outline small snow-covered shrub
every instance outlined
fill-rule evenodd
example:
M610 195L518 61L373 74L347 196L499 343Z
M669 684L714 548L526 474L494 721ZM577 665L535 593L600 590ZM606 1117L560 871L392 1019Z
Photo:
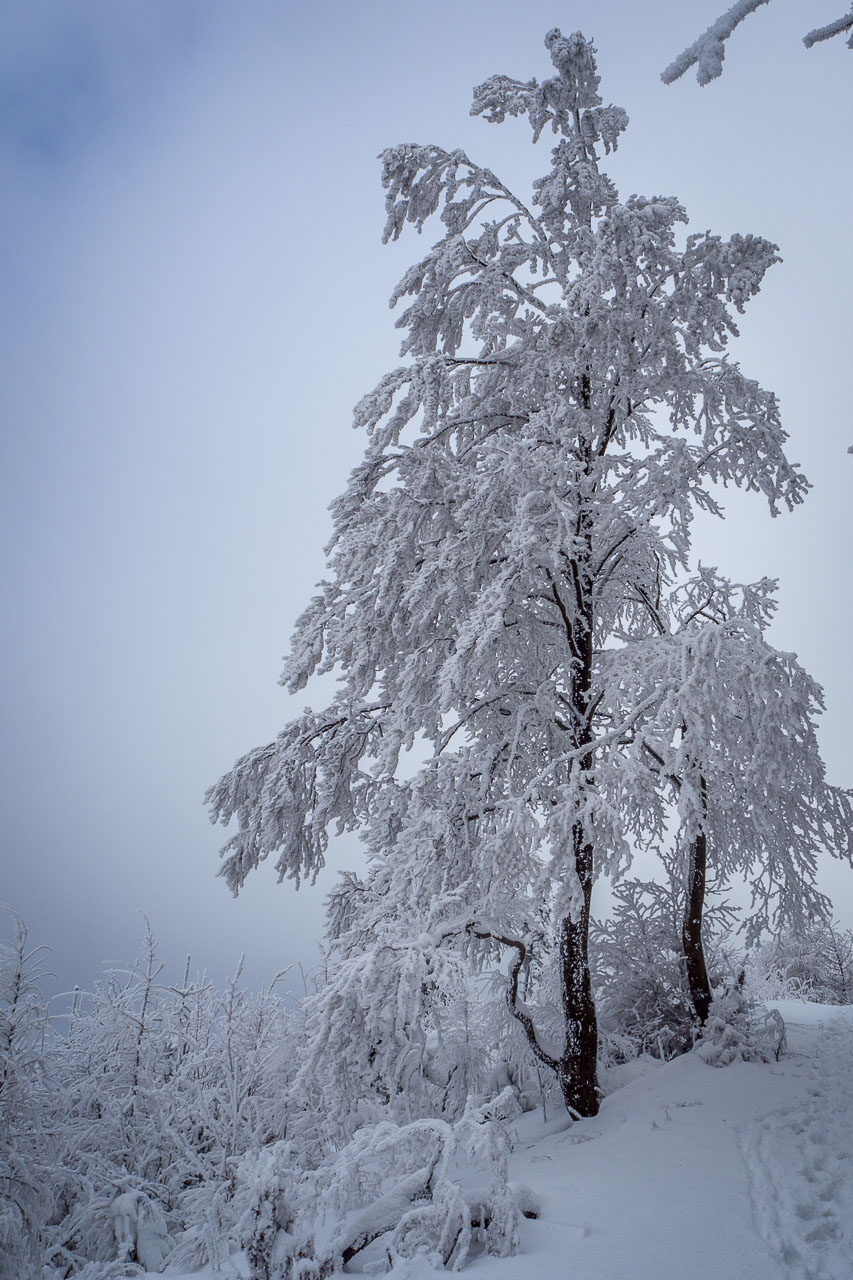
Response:
M254 1280L269 1280L292 1275L295 1261L299 1258L313 1258L314 1239L303 1230L301 1244L297 1239L300 1193L304 1185L301 1164L305 1154L288 1141L280 1141L258 1150L252 1150L243 1157L236 1171L235 1186L236 1236L246 1253Z
M469 1095L484 1091L489 1064L488 1040L475 1020L466 980L469 975L458 955L439 945L425 932L408 938L404 931L378 927L371 950L353 950L331 965L327 985L305 1001L306 1048L298 1074L297 1089L316 1099L315 1109L329 1134L351 1136L356 1129L388 1114L403 1122L423 1116L460 1114Z
M118 1261L136 1260L146 1272L163 1272L172 1249L172 1242L169 1236L165 1216L159 1205L139 1191L124 1193L116 1197L110 1207Z
M715 996L708 1018L697 1039L695 1051L709 1066L724 1067L735 1061L766 1062L779 1058L786 1044L785 1023L776 1010L767 1010L756 1004L745 991L743 983L739 981Z

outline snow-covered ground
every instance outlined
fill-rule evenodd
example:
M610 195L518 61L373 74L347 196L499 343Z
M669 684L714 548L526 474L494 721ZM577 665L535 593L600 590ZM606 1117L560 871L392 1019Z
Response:
M693 1053L647 1071L626 1070L627 1081L608 1095L597 1118L572 1124L534 1112L521 1119L512 1168L513 1183L527 1185L542 1204L539 1218L523 1222L520 1253L505 1260L482 1255L470 1260L465 1270L499 1280L771 1280L853 1280L853 1010L789 1001L777 1004L788 1026L788 1049L780 1061L767 1064L739 1063L715 1070ZM434 1280L436 1273L424 1258L396 1265L393 1274L402 1280Z
M521 1258L485 1262L497 1280L549 1280L571 1274L605 1280L699 1277L706 1280L777 1280L781 1276L850 1280L853 1275L853 1218L850 1213L853 1106L853 1017L849 1012L789 1001L779 1007L788 1025L789 1052L776 1064L737 1063L722 1069L709 1068L694 1054L684 1056L611 1093L598 1117L543 1139L528 1128L513 1173L542 1196L541 1220L525 1224Z

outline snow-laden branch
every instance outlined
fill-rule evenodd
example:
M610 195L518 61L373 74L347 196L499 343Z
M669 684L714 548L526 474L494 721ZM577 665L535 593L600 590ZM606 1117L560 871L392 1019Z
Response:
M718 18L696 41L685 50L663 71L661 78L665 84L671 84L693 66L697 66L697 81L703 86L721 75L725 56L725 42L743 20L770 0L738 0L735 4Z
M826 25L812 30L803 37L803 43L810 49L814 44L824 41L848 31L853 30L853 7L849 13ZM847 43L849 48L853 48L853 33Z
M698 84L705 85L722 75L727 41L741 22L769 0L739 0L724 13L662 72L661 77L664 83L671 84L685 74L691 67L696 66ZM853 29L853 7L850 12L823 26L813 29L803 37L803 43L807 48ZM848 41L848 47L853 48L853 34Z

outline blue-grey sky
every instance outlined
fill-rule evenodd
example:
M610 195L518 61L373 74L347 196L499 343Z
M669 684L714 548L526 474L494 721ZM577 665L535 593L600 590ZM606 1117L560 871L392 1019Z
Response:
M780 393L791 449L815 485L806 508L772 521L756 496L731 495L725 526L699 526L700 555L735 577L779 576L782 602L773 640L796 653L828 693L822 737L832 780L852 783L849 568L853 425L849 408L849 161L853 60L840 41L806 52L798 39L813 17L798 0L779 0L745 24L731 42L723 78L703 91L689 78L665 89L658 73L723 8L723 0L514 1L276 0L5 0L0 12L0 202L3 630L2 798L4 817L1 893L29 922L34 941L52 944L61 986L90 985L103 965L135 954L144 909L170 962L189 953L219 981L244 951L253 983L294 961L314 962L324 887L297 897L265 867L236 904L215 874L223 833L208 826L202 793L244 751L273 736L296 710L275 683L293 623L322 570L328 506L362 449L349 424L351 406L396 359L399 338L385 303L397 278L421 247L413 237L384 249L377 152L403 139L460 145L521 186L546 166L521 122L495 128L468 117L471 87L498 70L523 78L548 74L544 31L581 29L596 39L606 98L626 107L633 123L609 168L623 192L678 194L698 230L758 232L779 242L784 257L745 318L737 354L747 372ZM852 872L827 877L846 923L853 923Z

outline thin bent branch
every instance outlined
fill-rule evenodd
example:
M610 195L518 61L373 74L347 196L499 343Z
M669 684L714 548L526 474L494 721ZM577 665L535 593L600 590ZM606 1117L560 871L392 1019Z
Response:
M493 941L516 951L516 956L510 966L505 996L507 1007L511 1015L522 1026L531 1049L539 1061L556 1074L559 1069L559 1062L543 1048L538 1038L532 1018L518 1002L518 986L519 976L527 956L527 948L523 941L478 928L475 923L467 925L467 932L478 939Z

